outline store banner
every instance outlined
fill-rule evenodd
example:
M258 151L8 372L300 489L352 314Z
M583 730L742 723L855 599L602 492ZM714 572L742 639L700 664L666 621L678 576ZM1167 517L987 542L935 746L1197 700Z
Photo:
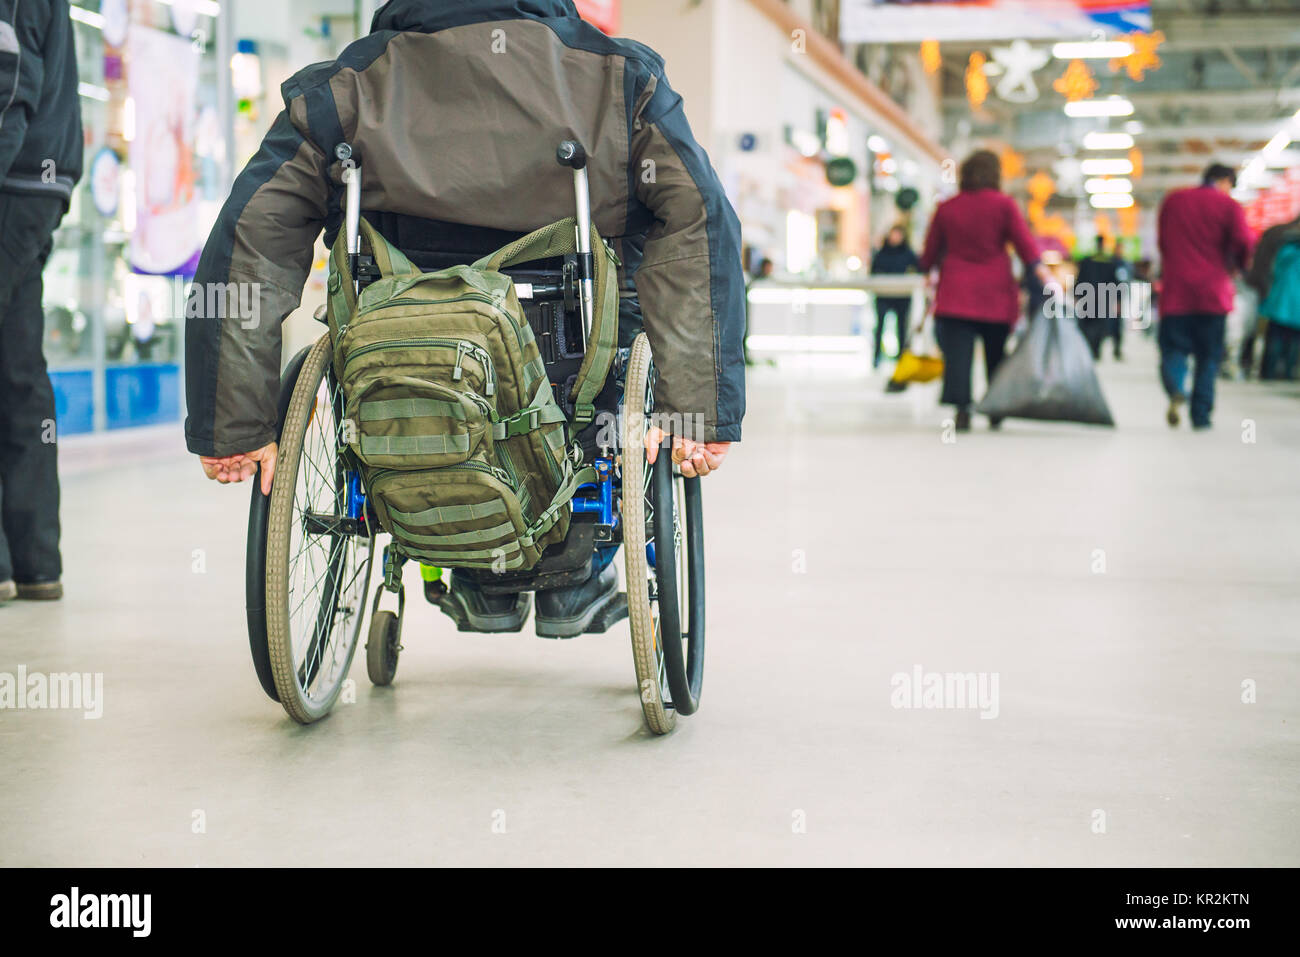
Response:
M620 0L575 0L578 11L583 18L610 36L617 34L620 23Z
M1153 28L1149 0L841 0L841 40L847 43L920 42L926 40L988 41L1021 38L1029 40L1088 39L1098 30L1108 33L1148 32Z
M192 276L200 253L198 175L195 158L196 115L200 54L188 38L132 24L127 36L128 91L134 106L134 131L129 147L129 163L134 182L136 221L130 244L130 264L139 273Z

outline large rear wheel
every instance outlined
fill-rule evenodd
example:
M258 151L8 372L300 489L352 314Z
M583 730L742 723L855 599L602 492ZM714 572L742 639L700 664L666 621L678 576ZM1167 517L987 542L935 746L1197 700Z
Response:
M653 420L655 374L648 340L643 333L634 342L628 364L624 397L624 429L621 466L625 564L630 627L641 703L647 725L655 734L666 734L674 728L678 714L689 715L697 711L703 676L705 620L705 587L702 503L698 478L686 479L674 468L668 448L661 449L653 467L647 463L644 440Z
M348 675L365 613L365 605L374 552L374 538L368 525L348 518L351 475L343 454L341 392L331 370L331 344L328 336L321 337L303 363L285 416L267 523L265 571L266 631L271 670L278 698L290 716L301 723L312 723L330 712Z

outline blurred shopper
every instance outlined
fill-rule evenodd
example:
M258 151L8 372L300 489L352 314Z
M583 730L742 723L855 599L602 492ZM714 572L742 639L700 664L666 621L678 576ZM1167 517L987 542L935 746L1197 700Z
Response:
M1226 317L1233 307L1233 273L1249 264L1253 240L1242 209L1230 194L1236 183L1236 173L1227 166L1215 163L1206 170L1201 186L1172 191L1161 205L1158 222L1158 243L1162 258L1161 323L1159 333L1162 383L1170 401L1166 418L1172 428L1181 423L1180 409L1185 402L1189 357L1196 359L1191 400L1191 418L1194 429L1209 429L1215 400L1215 381L1225 348Z
M902 275L919 270L920 260L910 245L905 229L900 225L896 225L889 230L883 243L872 259L871 270L872 275ZM873 368L879 367L882 356L882 344L886 318L889 314L894 317L898 346L897 358L906 347L910 325L911 297L877 297L875 301L876 320L873 363Z
M82 174L83 145L75 54L68 0L0 0L0 224L0 443L0 599L57 599L62 596L55 400L43 353L44 328L42 270L52 248L52 234L67 210L73 188Z
M745 291L746 296L745 305L745 325L743 341L743 352L745 365L750 366L754 365L749 349L748 344L750 321L750 314L749 291L758 283L770 279L774 272L774 264L770 258L763 258L752 276L746 284Z
M955 406L957 430L969 431L972 399L972 366L976 339L983 342L986 372L990 383L1003 357L1007 339L1020 314L1019 290L1006 247L1012 244L1025 266L1045 286L1050 276L1039 260L1039 249L1015 201L1001 192L1001 165L997 154L978 150L964 161L960 170L960 193L939 205L931 222L920 264L923 273L940 270L935 301L936 335L946 363L941 403ZM997 428L1001 420L991 420L992 427Z
M1100 360L1103 343L1108 339L1113 339L1113 355L1116 360L1122 359L1123 313L1127 296L1121 293L1129 277L1128 266L1118 254L1118 239L1102 235L1098 237L1096 250L1089 256L1080 261L1073 291L1078 324L1090 347L1094 360Z
M1296 249L1300 249L1300 216L1292 221L1274 226L1264 232L1259 241L1247 279L1258 295L1265 338L1260 373L1260 379L1294 378L1300 351L1300 318L1294 317L1295 299L1292 290L1297 280L1295 273L1300 269ZM1242 368L1246 367L1244 342ZM1280 285L1277 294L1273 294L1274 287Z

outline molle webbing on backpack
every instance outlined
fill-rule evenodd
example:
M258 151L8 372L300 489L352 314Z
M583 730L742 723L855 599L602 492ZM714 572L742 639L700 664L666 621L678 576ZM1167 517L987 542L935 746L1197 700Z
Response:
M574 220L565 220L531 234L476 263L423 274L363 218L360 229L362 254L373 257L380 276L357 295L351 277L345 236L341 231L331 251L328 318L335 349L334 368L345 399L344 438L361 467L367 492L383 527L400 555L445 567L527 569L536 564L545 548L565 538L572 513L571 500L580 485L596 480L595 469L576 467L570 456L572 428L556 400L533 335L510 278L499 270L521 263L572 254L577 248ZM593 419L594 403L612 364L617 339L617 260L593 228L595 308L587 351L571 395L576 407L573 425L580 427Z

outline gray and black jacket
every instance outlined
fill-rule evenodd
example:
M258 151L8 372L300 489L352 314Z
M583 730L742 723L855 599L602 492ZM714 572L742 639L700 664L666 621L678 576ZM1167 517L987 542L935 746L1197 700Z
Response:
M572 176L553 159L559 141L577 139L589 150L593 220L623 258L625 289L635 289L659 370L658 407L664 412L703 417L706 441L739 441L745 401L743 359L744 296L738 220L703 149L696 143L658 55L642 44L608 37L579 19L571 0L392 0L376 14L370 34L347 47L337 60L305 68L282 86L285 108L236 182L201 256L193 301L222 301L203 290L224 285L232 303L240 284L254 284L256 317L228 309L186 320L187 446L195 453L221 456L249 451L275 440L282 319L298 305L320 231L330 240L341 224L341 167L334 157L334 145L346 141L359 153L363 176L363 209L387 237L422 265L436 265L439 252L487 253L515 237L573 214Z
M67 0L0 0L0 192L59 196L67 204L83 169L83 141L75 50Z

